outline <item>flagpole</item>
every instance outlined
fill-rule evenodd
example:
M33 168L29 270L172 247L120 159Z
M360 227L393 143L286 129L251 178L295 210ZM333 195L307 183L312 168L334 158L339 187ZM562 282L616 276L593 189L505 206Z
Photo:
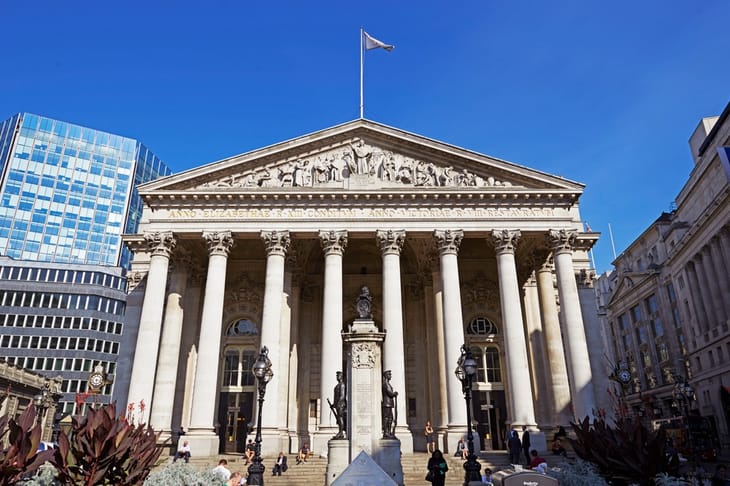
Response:
M614 261L617 257L616 252L611 225L610 222L608 225L610 240L612 248L613 255Z
M363 29L361 26L360 33L360 119L364 118L364 106L363 83L364 56L363 53L364 52L363 45Z

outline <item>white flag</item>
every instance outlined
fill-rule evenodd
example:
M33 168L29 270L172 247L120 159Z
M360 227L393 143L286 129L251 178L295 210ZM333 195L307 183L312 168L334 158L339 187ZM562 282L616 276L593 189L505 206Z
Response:
M392 51L395 47L392 45L386 44L383 42L370 36L368 33L363 31L365 43L365 49L370 50L378 48L382 48L388 51Z

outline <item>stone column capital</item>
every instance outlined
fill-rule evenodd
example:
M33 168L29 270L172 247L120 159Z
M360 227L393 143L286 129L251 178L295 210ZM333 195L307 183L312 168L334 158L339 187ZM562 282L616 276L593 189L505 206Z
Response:
M383 254L384 255L393 254L400 255L405 241L406 234L405 230L377 230L376 235L377 242Z
M514 254L517 245L521 237L521 232L518 230L512 230L503 229L499 230L493 230L489 237L490 242L494 245L497 255L507 253Z
M547 237L548 243L555 254L562 253L572 253L576 246L576 239L578 235L577 231L562 229L558 230L549 230Z
M144 238L151 251L152 256L163 256L169 258L176 245L176 241L172 232L148 232L144 234Z
M347 232L346 230L340 230L338 231L320 231L319 236L320 242L324 251L325 255L333 254L337 254L341 256L344 252L348 243Z
M434 230L433 236L437 246L440 255L450 254L457 255L460 248L460 245L463 239L464 234L463 230Z
M204 231L202 235L207 245L210 256L217 255L228 256L235 242L230 231L219 232L213 231Z
M291 243L289 231L285 230L283 231L262 231L260 236L265 245L267 256L272 256L272 255L285 257Z

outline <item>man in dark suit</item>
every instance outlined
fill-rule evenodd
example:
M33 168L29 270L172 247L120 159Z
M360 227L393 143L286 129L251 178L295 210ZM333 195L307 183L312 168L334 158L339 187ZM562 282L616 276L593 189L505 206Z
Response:
M280 452L273 469L272 475L276 475L281 476L282 472L286 472L288 468L287 463L287 456L282 452Z

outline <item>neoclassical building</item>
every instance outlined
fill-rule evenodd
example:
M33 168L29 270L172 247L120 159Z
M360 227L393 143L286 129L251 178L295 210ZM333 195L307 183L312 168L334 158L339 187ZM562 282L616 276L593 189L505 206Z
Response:
M262 415L263 451L294 450L307 441L316 453L326 453L326 443L338 429L328 405L345 357L341 335L358 315L355 303L363 285L371 290L376 325L387 334L383 346L383 369L392 370L392 386L399 392L395 414L403 451L425 450L423 427L429 419L437 430L441 447L450 451L466 429L466 405L454 372L462 344L471 347L480 366L474 389L473 418L484 448L502 447L507 428L525 425L536 434L595 411L589 350L591 335L585 328L596 323L592 277L587 252L599 235L583 232L578 206L584 185L367 120L361 119L166 177L138 187L145 204L138 234L124 236L134 255L128 305L142 308L129 395L139 414L155 428L166 431L184 429L196 455L243 451L247 426L258 411L251 366L262 346L269 347L274 375L267 388Z

